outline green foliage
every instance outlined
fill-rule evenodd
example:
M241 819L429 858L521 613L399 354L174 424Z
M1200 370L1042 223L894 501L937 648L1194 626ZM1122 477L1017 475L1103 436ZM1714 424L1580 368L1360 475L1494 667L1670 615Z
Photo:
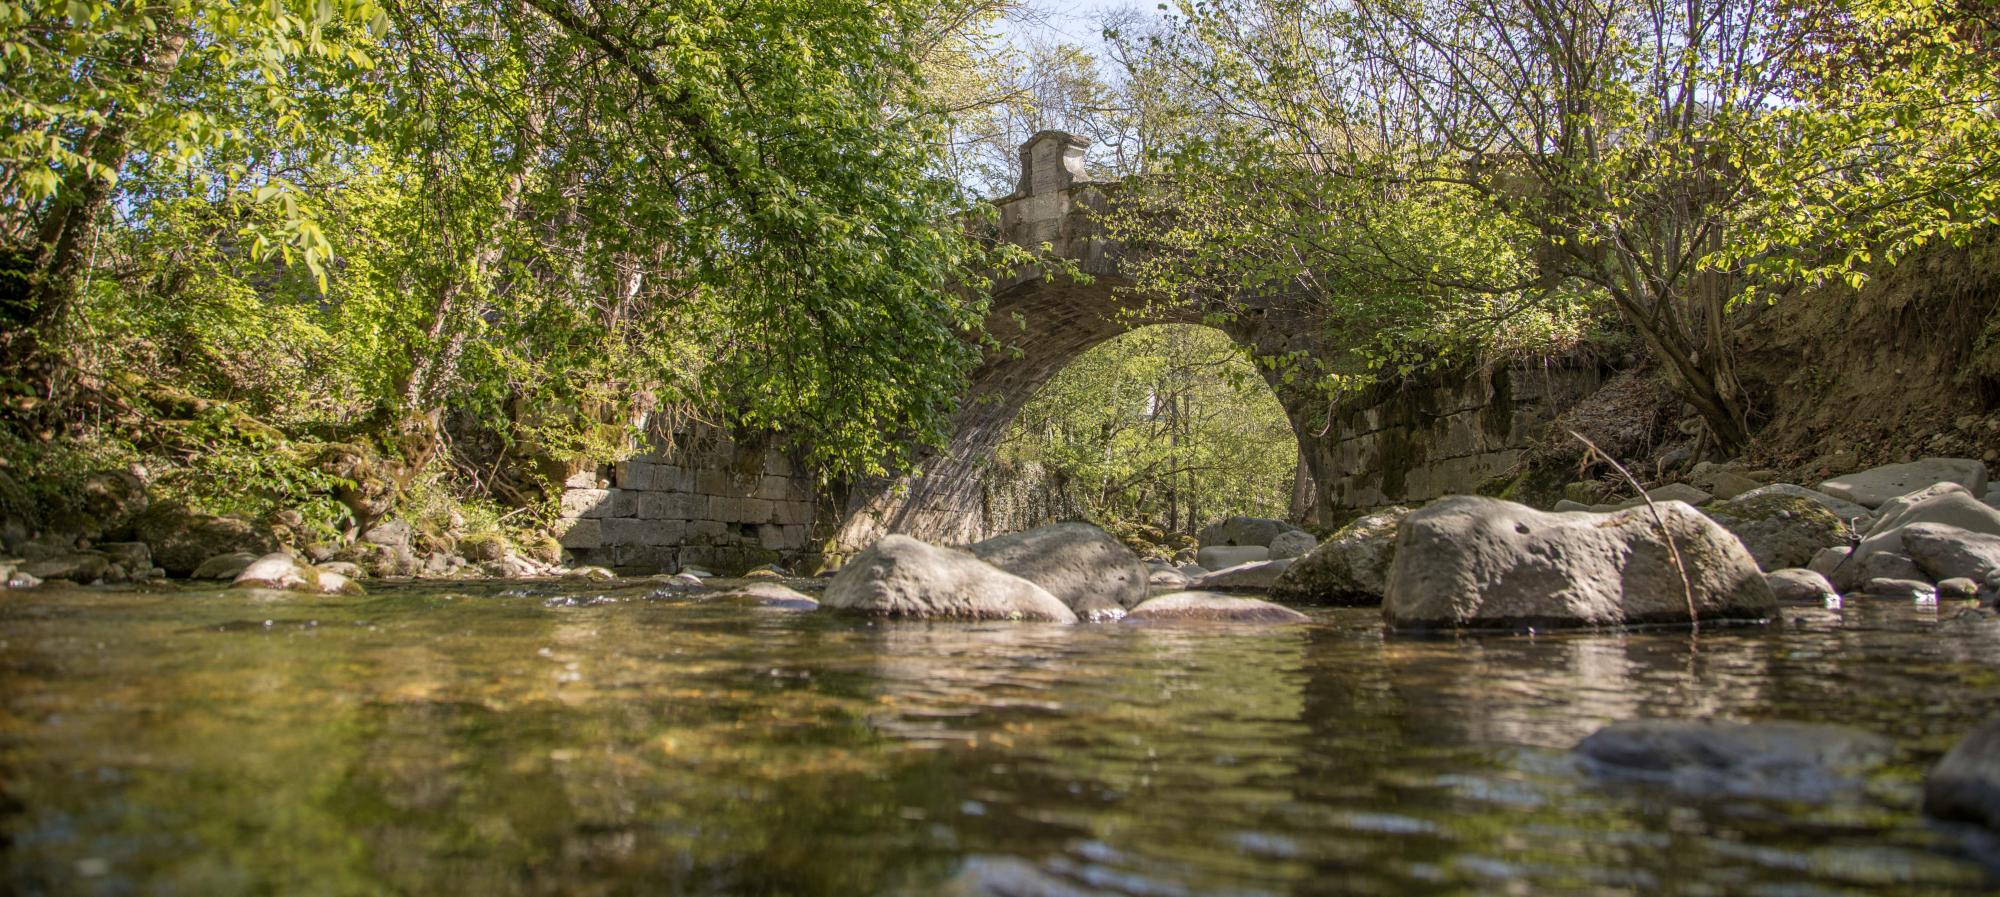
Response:
M1283 518L1289 510L1298 446L1282 408L1243 352L1218 330L1191 325L1162 325L1134 331L1087 351L1062 371L1027 404L1001 447L999 459L1018 468L1038 464L1043 476L1087 517L1117 532L1143 525L1165 531L1190 533L1209 521L1234 514Z

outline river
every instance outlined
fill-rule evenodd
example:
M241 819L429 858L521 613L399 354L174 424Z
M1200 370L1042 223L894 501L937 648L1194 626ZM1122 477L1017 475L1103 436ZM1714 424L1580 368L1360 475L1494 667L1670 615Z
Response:
M893 623L653 597L651 584L378 585L363 599L252 591L46 589L0 594L0 888L11 894L340 895L1136 895L1939 895L1987 893L1996 879L1916 810L1922 771L2000 698L2000 621L1951 608L1875 605L1787 611L1778 625L1721 630L1422 638L1385 635L1376 610L1314 610L1312 624L1268 629ZM1842 798L1818 804L1685 794L1591 777L1567 750L1605 722L1636 716L1709 716L1844 723L1894 738L1896 761Z

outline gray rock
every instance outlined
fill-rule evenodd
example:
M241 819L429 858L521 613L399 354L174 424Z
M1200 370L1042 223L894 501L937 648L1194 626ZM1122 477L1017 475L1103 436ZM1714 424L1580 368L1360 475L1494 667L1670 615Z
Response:
M1807 565L1808 569L1832 580L1837 572L1844 566L1853 551L1850 547L1836 546L1821 549L1815 553L1812 559Z
M1199 544L1204 547L1227 546L1248 546L1269 547L1275 538L1287 532L1299 531L1298 527L1280 520L1242 516L1233 516L1203 528L1199 534Z
M1196 565L1207 570L1214 571L1245 564L1269 560L1271 555L1267 546L1217 546L1201 548L1197 553L1197 561Z
M1101 529L1088 523L1069 522L1053 524L990 539L969 546L972 554L990 565L1039 585L1084 619L1121 615L1148 597L1149 570L1134 552Z
M1078 619L1067 605L1036 584L993 567L970 554L927 544L904 535L887 536L849 562L829 583L821 602L824 607L887 616L922 619L1027 620L1073 623Z
M1937 591L1931 583L1920 580L1907 579L1875 578L1866 581L1859 590L1862 595L1869 598L1914 601L1934 600L1937 596Z
M1939 819L1972 823L2000 830L2000 716L1994 716L1979 724L1949 750L1927 775L1924 784L1923 813Z
M818 601L800 592L780 584L768 582L756 582L717 592L703 600L708 603L720 603L788 611L815 611L820 606Z
M190 577L196 579L234 579L260 557L249 552L231 552L206 558L191 572Z
M1189 563L1177 566L1175 570L1191 580L1212 572L1212 570L1198 564Z
M1972 579L1961 577L1940 580L1936 586L1937 594L1940 600L1969 600L1976 599L1981 585Z
M1186 587L1189 582L1188 578L1177 570L1168 569L1164 570L1153 570L1149 577L1149 585L1154 588L1176 590Z
M1700 796L1740 796L1784 800L1821 801L1858 790L1866 773L1893 758L1894 744L1886 738L1845 727L1788 722L1741 723L1711 720L1640 719L1613 723L1587 737L1574 748L1590 771L1607 777L1641 781Z
M1388 574L1394 555L1397 527L1410 512L1408 508L1395 507L1356 519L1331 536L1311 553L1296 561L1283 572L1271 588L1271 596L1279 601L1357 606L1379 605L1386 591Z
M1916 580L1929 580L1912 557L1896 552L1882 551L1868 556L1859 566L1857 576L1862 582L1877 579Z
M351 580L363 578L366 574L357 564L341 561L332 561L315 565L322 573L334 573Z
M134 521L135 536L150 547L154 563L176 576L187 576L205 560L216 555L239 551L260 555L278 550L277 542L268 529L239 518L193 514L171 502L154 503Z
M1793 484L1774 484L1757 488L1735 496L1735 500L1748 500L1770 495L1785 495L1806 499L1822 506L1844 522L1851 522L1858 518L1872 519L1873 511L1858 504L1811 489Z
M1883 466L1848 474L1821 482L1819 491L1871 508L1878 507L1898 497L1941 483L1956 483L1975 495L1985 492L1988 477L1984 462L1974 459L1952 458L1927 458L1913 462Z
M1734 536L1685 503L1668 502L1658 505L1687 573L1688 592L1650 511L1640 508L1607 514L1549 513L1489 497L1460 496L1443 499L1411 514L1401 525L1383 607L1385 620L1394 628L1507 627L1530 625L1580 626L1689 622L1689 597L1700 620L1763 619L1776 612L1776 601L1753 559Z
M44 581L58 579L81 584L88 584L103 578L113 565L104 553L93 551L78 551L29 561L20 566L20 571Z
M1274 559L1296 558L1311 552L1319 543L1310 533L1300 530L1281 534L1273 539L1269 547L1269 558Z
M1554 511L1559 513L1578 512L1593 512L1597 506L1568 499L1557 500L1553 507Z
M289 554L274 552L258 558L233 580L232 587L261 588L332 594L361 594L360 587L341 574L301 564Z
M1977 584L2000 574L2000 536L1969 531L1945 524L1931 523L1916 523L1901 528L1903 546L1927 578L1937 581L1963 577Z
M20 570L9 572L5 580L6 587L10 589L29 589L41 586L44 582L39 578Z
M1298 612L1270 602L1200 591L1185 591L1155 597L1141 604L1123 618L1126 623L1199 622L1264 623L1292 623L1309 622L1309 618Z
M607 581L614 580L618 577L615 572L602 566L584 565L571 568L562 574L565 578L595 581ZM431 560L440 562L427 565L427 573L432 571L433 575L445 572L446 563L442 563L441 556L433 555Z
M392 520L376 524L360 536L361 540L371 544L387 546L411 546L414 533L412 525L405 521Z
M2000 486L1991 486L1981 498L1981 502L2000 511Z
M1766 580L1778 604L1782 606L1824 606L1829 598L1838 598L1838 592L1824 576L1812 570L1793 568L1774 571L1766 574Z
M1855 549L1847 564L1829 578L1839 587L1846 589L1862 579L1866 561L1875 554L1885 552L1908 554L1903 538L1905 527L1921 523L1940 523L1977 533L2000 536L2000 512L1979 503L1958 484L1942 483L1890 501L1883 505L1878 518Z
M1725 500L1737 497L1759 488L1763 485L1760 481L1734 471L1721 470L1709 472L1704 478L1706 482L1698 483L1712 493L1715 498Z
M1294 558L1249 563L1227 568L1205 575L1192 583L1194 589L1213 591L1265 591L1271 588L1283 572L1294 563Z
M113 562L122 566L131 571L145 572L154 567L150 549L144 542L101 542L94 546L95 550L102 552Z
M1763 569L1772 570L1807 566L1822 547L1846 542L1849 532L1845 524L1831 511L1805 497L1775 493L1769 493L1719 502L1706 509L1709 516L1739 539Z
M1617 510L1643 506L1648 498L1655 503L1670 501L1681 501L1691 505L1699 505L1711 500L1713 495L1696 487L1681 483L1674 483L1646 491L1646 499L1635 498L1616 503L1610 507Z

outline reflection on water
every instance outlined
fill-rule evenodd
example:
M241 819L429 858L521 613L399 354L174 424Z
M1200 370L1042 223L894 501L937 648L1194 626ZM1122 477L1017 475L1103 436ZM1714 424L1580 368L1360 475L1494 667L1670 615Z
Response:
M1909 894L1983 893L1992 883L1953 836L1914 816L1920 772L2000 696L1995 654L2000 624L1939 609L1876 605L1800 612L1766 629L1452 639L1386 638L1371 611L1322 611L1311 626L1264 630L1010 624L893 624L644 599L553 601L548 587L472 592L410 588L355 601L254 593L37 592L0 597L0 891L23 894L788 894L792 895ZM1705 715L1843 723L1894 737L1902 755L1862 792L1822 807L1686 797L1580 776L1563 752L1603 722L1624 717Z

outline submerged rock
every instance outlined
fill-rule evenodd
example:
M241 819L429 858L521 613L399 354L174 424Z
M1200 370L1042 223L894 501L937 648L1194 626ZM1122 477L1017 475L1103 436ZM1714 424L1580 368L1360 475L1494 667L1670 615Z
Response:
M1984 462L1976 459L1954 458L1927 458L1918 461L1877 467L1833 478L1820 483L1820 491L1871 508L1878 507L1901 496L1939 484L1956 484L1975 496L1985 492L1988 476Z
M1457 627L1584 626L1689 622L1689 597L1651 511L1643 508L1610 513L1551 513L1496 499L1457 495L1412 512L1400 529L1382 611L1390 626L1413 628ZM1684 502L1658 504L1686 570L1694 611L1701 620L1762 619L1775 613L1776 601L1753 559L1734 536Z
M783 585L767 582L754 582L735 588L717 592L713 596L703 599L707 603L723 603L790 611L813 611L819 608L819 602L811 597Z
M1155 597L1144 602L1124 617L1126 623L1194 622L1271 623L1292 623L1309 622L1309 618L1299 612L1270 602L1201 591L1185 591Z
M1790 722L1745 723L1709 720L1640 719L1613 723L1585 738L1573 749L1592 773L1657 784L1695 795L1751 796L1771 799L1820 801L1860 787L1864 774L1893 757L1894 743L1878 735L1844 727Z
M993 566L1044 588L1083 619L1115 617L1145 600L1149 592L1149 569L1129 548L1093 524L1066 521L978 542L969 547L973 555Z
M1386 591L1389 570L1393 561L1397 528L1410 511L1406 508L1394 507L1355 520L1335 533L1306 556L1296 561L1281 574L1271 588L1272 598L1286 602L1321 603L1347 606L1379 605Z
M1078 619L1068 606L1037 584L994 567L970 554L928 544L904 535L887 536L849 562L829 583L821 602L827 608L914 619L1023 620L1074 623Z
M1926 776L1922 809L1925 814L1941 819L1974 823L1993 829L2000 829L2000 716L1994 716L1980 723L1950 749Z
M1255 562L1234 566L1205 575L1191 583L1194 588L1206 590L1237 591L1265 591L1271 588L1279 578L1296 560L1286 559Z

